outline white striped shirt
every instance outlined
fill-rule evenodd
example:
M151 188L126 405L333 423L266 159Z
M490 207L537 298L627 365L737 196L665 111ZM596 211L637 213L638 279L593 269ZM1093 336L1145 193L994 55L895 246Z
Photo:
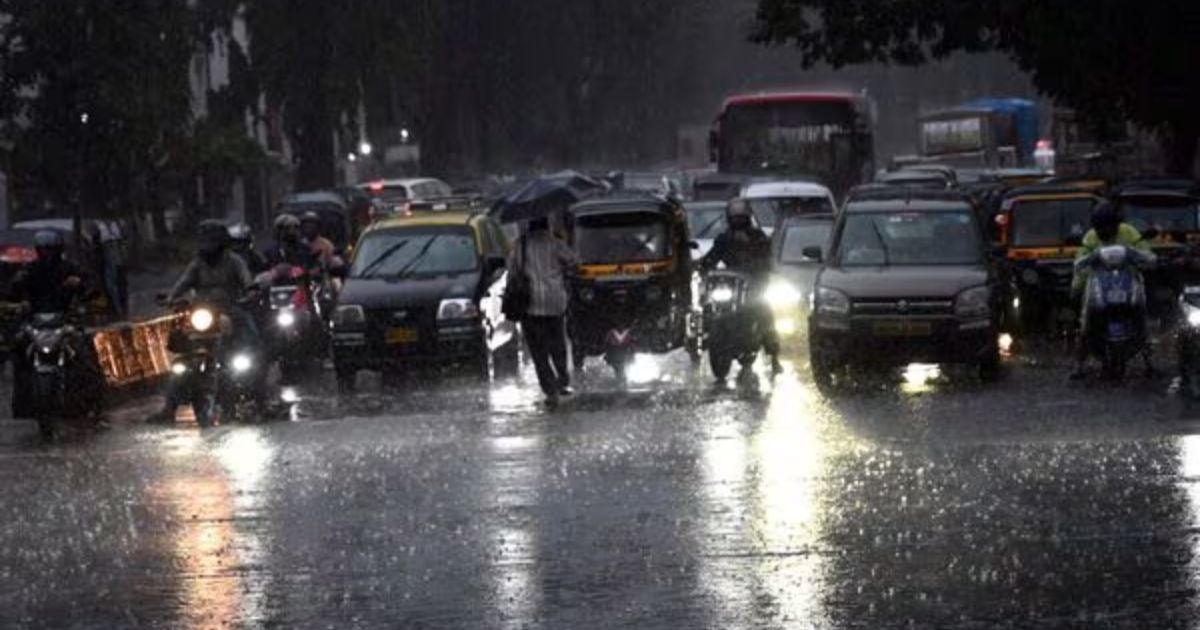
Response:
M565 275L579 264L577 256L570 247L546 231L522 235L514 244L509 255L508 268L510 273L527 272L530 281L531 297L528 314L535 317L562 316L566 311L569 299Z

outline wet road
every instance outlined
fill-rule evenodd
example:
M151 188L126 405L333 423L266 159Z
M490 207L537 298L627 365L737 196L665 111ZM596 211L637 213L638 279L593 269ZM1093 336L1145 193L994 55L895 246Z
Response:
M301 387L293 420L269 425L223 427L201 433L190 423L167 429L140 424L152 402L115 412L107 429L73 434L53 444L12 444L0 448L0 627L559 628L1196 628L1200 519L1200 426L1159 381L1069 387L1053 351L1038 359L1012 358L1007 379L989 388L965 380L886 377L828 398L814 391L799 360L774 381L759 375L717 386L677 355L639 371L642 382L623 390L601 365L588 366L577 397L553 412L541 408L529 374L483 386L463 378L432 384L361 379L362 393L339 402L324 381Z

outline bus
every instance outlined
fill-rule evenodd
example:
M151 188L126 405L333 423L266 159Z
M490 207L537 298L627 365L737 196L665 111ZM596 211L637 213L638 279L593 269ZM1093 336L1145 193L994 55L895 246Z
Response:
M1037 105L1030 100L1011 98L990 99L978 99L953 108L924 115L918 121L921 159L966 168L1006 168L1035 166L1035 151L1039 130Z
M870 181L874 170L873 106L864 94L828 92L774 92L730 96L725 100L710 134L711 153L719 172L746 175L766 175L816 179L830 188L840 198L853 186Z

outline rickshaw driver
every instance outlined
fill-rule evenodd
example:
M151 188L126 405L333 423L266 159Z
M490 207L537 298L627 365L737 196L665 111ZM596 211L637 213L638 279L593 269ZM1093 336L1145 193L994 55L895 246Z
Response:
M771 265L771 239L753 223L752 209L746 200L738 198L730 201L726 210L727 230L717 237L712 248L700 262L701 269L707 271L715 268L723 262L728 270L746 274L750 279L751 293L758 296L769 284ZM783 369L778 359L780 344L772 310L764 301L755 298L749 306L758 317L763 333L763 343L765 351L770 357L773 372L778 373Z

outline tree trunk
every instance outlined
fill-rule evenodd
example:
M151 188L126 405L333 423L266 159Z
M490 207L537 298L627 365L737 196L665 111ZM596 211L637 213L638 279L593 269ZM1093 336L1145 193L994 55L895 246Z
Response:
M1200 138L1200 124L1190 120L1183 123L1173 125L1171 131L1164 139L1164 156L1165 168L1168 174L1191 178L1196 176L1196 160Z
M301 117L302 123L298 128L294 127L291 139L294 145L298 162L294 189L299 192L331 188L336 186L336 172L333 116L323 99L317 98L317 102L309 103Z

